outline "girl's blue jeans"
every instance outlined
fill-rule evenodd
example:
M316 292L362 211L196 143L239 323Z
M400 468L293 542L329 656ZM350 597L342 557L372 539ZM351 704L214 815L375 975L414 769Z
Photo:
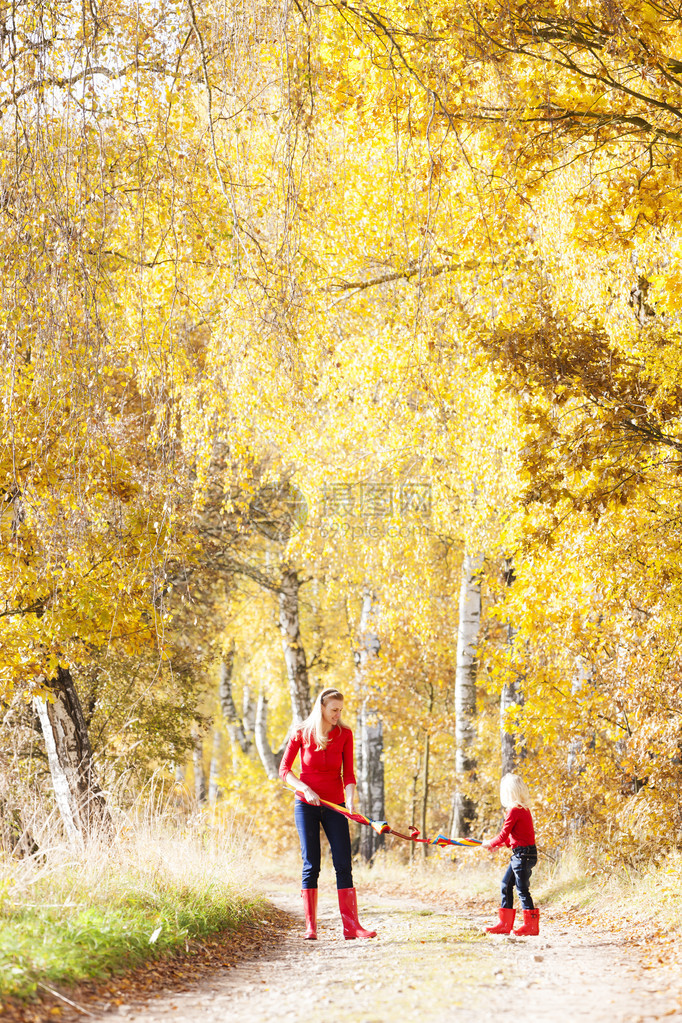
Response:
M312 806L296 798L294 812L296 827L299 835L303 863L302 876L302 889L317 889L321 860L320 826L323 828L330 845L338 889L353 888L351 857L351 845L348 820L336 811L324 806Z
M513 908L513 890L516 885L522 909L529 910L534 909L534 905L529 889L529 883L532 870L537 862L537 850L535 845L519 847L513 849L510 864L501 881L502 908Z

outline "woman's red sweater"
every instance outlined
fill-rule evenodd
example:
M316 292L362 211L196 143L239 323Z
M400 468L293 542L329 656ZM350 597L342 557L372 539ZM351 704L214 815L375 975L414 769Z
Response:
M490 841L489 849L500 847L504 845L509 846L513 849L520 846L528 846L536 844L532 816L530 810L521 806L513 806L508 811L502 828L498 835Z
M342 804L344 800L344 786L356 783L353 765L353 735L351 729L337 725L329 732L327 746L319 751L316 747L315 740L304 744L300 730L292 735L285 750L279 769L280 777L285 781L296 757L300 751L301 762L300 779L322 798L328 801ZM302 794L296 793L297 798L302 798Z

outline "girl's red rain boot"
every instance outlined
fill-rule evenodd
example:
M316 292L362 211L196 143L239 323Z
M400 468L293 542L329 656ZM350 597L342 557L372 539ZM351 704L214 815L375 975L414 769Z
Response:
M494 934L509 934L512 929L515 917L516 910L513 908L499 908L498 912L499 918L499 924L486 928L486 932Z
M361 938L371 938L376 936L376 931L369 931L361 927L358 919L357 900L356 890L353 887L348 889L338 889L338 898L343 927L344 938L348 939Z
M306 923L306 931L304 937L307 940L317 940L317 934L316 929L318 889L304 889L300 892L304 902L304 908Z
M516 936L539 936L539 909L523 910L524 922L522 926L513 931Z

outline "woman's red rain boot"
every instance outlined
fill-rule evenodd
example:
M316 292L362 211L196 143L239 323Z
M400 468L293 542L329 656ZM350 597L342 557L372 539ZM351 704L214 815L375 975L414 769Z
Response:
M513 931L516 936L539 936L539 909L523 910L524 922L522 926Z
M307 940L317 940L317 934L316 929L318 889L302 889L301 894L304 901L304 907L306 923L306 931L304 937Z
M376 931L369 931L361 927L358 919L357 900L356 890L353 888L337 889L339 905L343 926L344 938L348 939L361 938L371 938L376 936Z
M515 917L516 910L513 908L499 908L498 912L499 918L499 924L486 928L486 932L494 934L509 934L512 929Z

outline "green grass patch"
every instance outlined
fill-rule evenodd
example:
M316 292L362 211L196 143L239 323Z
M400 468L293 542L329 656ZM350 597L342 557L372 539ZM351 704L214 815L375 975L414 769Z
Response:
M9 997L25 999L35 994L41 984L70 986L85 980L105 978L175 949L184 949L187 941L226 929L235 929L255 919L261 919L267 908L263 899L236 882L234 871L220 873L217 862L203 862L195 856L190 864L181 843L168 850L155 850L151 857L123 857L127 862L112 865L113 854L105 855L97 863L66 862L24 877L6 863L4 877L0 868L0 1001Z

